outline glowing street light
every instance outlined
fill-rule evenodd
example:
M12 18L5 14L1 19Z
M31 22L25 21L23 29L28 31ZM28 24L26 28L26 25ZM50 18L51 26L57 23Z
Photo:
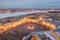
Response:
M33 30L34 28L34 26L32 26L31 22L30 25L29 24L28 29Z

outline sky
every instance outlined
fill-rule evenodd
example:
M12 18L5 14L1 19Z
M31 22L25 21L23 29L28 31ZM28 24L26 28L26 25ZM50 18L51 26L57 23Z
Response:
M0 8L60 8L60 0L0 0Z

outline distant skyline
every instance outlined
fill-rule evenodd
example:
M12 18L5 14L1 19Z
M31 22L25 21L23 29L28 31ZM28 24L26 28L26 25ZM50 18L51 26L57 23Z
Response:
M60 0L0 0L0 8L40 8L44 9L45 8L51 8L55 9L56 8L60 8Z

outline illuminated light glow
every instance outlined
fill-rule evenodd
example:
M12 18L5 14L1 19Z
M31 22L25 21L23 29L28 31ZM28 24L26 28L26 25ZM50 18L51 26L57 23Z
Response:
M47 29L51 30L55 30L56 28L54 24L49 24L51 23L45 22L46 21L40 22L41 21L34 19L36 20L30 19L22 19L24 20L19 20L15 22L10 23L5 25L0 26L0 31L2 30L6 31L10 30L14 28L16 28L20 25L22 25L26 23L34 23L42 25L44 28L44 25L46 25L45 29L47 26ZM29 26L28 29L32 29L30 30L34 29L34 26ZM47 25L48 23L49 25L50 26ZM43 24L44 23L46 24ZM0 33L1 33L2 32L0 32Z
M43 22L43 26L44 25L47 23Z
M34 35L33 36L31 40L42 40L38 37L40 36Z
M49 26L51 25L47 23L47 26Z
M34 29L34 26L28 26L28 29L32 29L30 30Z

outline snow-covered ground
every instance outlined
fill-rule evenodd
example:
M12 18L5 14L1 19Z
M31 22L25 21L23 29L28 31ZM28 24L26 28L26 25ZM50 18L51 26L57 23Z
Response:
M22 15L30 14L27 12L17 12L15 13L4 13L2 14L1 12L0 17L0 19L3 18L15 16Z

